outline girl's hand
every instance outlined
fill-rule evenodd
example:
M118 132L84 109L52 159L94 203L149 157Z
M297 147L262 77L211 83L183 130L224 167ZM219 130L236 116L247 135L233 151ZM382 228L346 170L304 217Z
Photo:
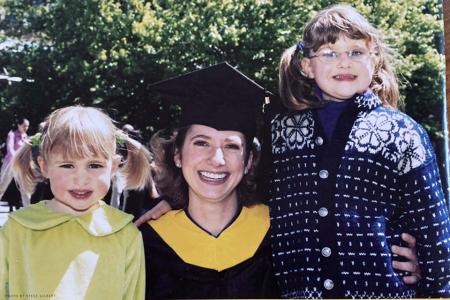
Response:
M168 202L164 200L162 200L150 210L148 211L144 214L137 220L134 223L137 227L148 221L153 219L153 220L157 219L172 209Z
M404 232L401 236L404 241L408 243L408 247L392 246L391 249L392 253L396 254L410 260L406 262L394 261L392 262L392 266L396 269L403 271L407 271L411 273L409 276L404 276L403 281L407 284L416 284L421 278L421 271L419 265L415 247L416 245L416 239L411 235Z

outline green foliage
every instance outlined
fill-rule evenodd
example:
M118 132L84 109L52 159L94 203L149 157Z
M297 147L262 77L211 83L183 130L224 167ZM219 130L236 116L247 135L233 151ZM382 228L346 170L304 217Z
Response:
M0 13L2 17L0 37L12 36L32 38L33 43L18 51L0 51L0 65L16 76L35 79L33 83L26 82L9 84L0 80L0 136L5 136L14 115L27 115L35 126L54 108L77 103L102 107L121 123L127 122L142 128L147 139L154 130L171 125L177 112L173 107L167 115L168 103L162 103L151 93L149 85L157 80L226 60L274 92L277 88L277 71L279 58L284 50L297 42L306 21L320 9L338 1L322 0L311 1L301 0L194 0L190 1L174 0L88 0L40 1L45 3L36 6L36 1L0 0ZM437 108L442 100L441 77L443 73L443 61L439 43L442 30L441 5L438 0L395 1L383 0L356 0L347 1L368 17L384 34L390 45L404 57L397 65L403 79L402 92L406 102L405 110L429 129L433 139L443 136ZM13 21L6 16L14 16Z

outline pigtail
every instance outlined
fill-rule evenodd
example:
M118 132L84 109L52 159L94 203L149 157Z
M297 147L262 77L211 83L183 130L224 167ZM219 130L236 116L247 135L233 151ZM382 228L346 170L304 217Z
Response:
M119 131L115 134L119 144L124 144L126 147L126 159L123 165L120 169L120 173L124 176L126 181L126 185L128 189L135 189L142 190L150 182L151 178L151 155L149 151L144 146L121 131Z
M44 179L40 171L39 165L36 161L37 157L36 153L34 153L35 149L38 150L38 148L36 148L27 142L23 144L16 154L8 167L11 167L14 175L15 180L21 190L30 195L34 193L37 183Z
M372 82L370 87L373 92L378 96L384 105L389 106L393 108L397 108L400 95L397 76L395 70L392 65L391 61L393 56L391 53L395 54L384 42L380 40L378 43L382 45L379 47L380 53L377 58L378 60L375 66L375 70L373 76Z
M289 48L282 55L279 66L279 90L281 98L285 106L290 110L302 110L319 106L320 104L319 100L314 94L314 80L307 77L304 73L302 69L299 57L303 55L304 50L297 45Z

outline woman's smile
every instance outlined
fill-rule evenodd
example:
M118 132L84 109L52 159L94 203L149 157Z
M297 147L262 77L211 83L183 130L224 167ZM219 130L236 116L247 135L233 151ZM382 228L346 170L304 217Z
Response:
M229 173L225 172L213 172L203 171L199 171L198 173L202 181L207 183L210 184L220 184L225 183L228 177L229 177Z

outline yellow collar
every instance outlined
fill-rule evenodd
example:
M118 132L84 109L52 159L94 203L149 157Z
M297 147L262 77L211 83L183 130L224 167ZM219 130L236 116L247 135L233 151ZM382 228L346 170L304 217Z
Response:
M267 206L261 204L250 207L244 207L237 219L216 238L210 235L196 225L188 218L183 210L177 210L171 211L157 220L153 220L148 223L158 234L176 253L184 262L205 268L221 271L232 267L252 257L262 242L270 226L269 211Z
M132 221L133 217L118 210L111 207L102 201L100 201L99 207L90 212L80 216L76 216L54 212L47 207L47 200L45 200L14 212L10 214L11 218L21 224L21 225L34 230L46 230L72 220L76 221L77 223L89 233L94 236L105 236L118 231Z

